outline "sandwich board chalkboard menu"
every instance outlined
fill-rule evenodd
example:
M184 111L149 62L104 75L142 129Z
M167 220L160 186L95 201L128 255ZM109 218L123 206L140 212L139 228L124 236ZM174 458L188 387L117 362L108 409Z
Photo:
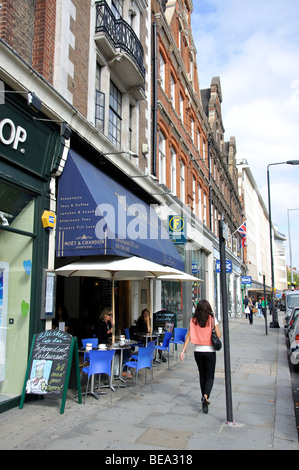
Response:
M75 367L75 371L78 394L78 403L81 403L81 389L77 338L72 336L65 332L58 330L46 330L33 337L29 359L19 408L23 408L26 393L27 394L62 396L62 402L60 412L63 415L72 366Z
M172 333L173 328L177 326L177 314L168 310L161 310L153 314L153 329L156 330L160 327L161 327L166 331L171 331Z

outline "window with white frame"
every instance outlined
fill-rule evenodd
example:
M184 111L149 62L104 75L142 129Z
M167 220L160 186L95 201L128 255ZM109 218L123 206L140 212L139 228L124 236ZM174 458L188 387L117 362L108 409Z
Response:
M195 211L196 199L196 181L194 177L192 179L192 189L193 205L193 211Z
M180 164L180 198L183 203L185 203L185 166L183 161L181 159Z
M170 83L171 87L170 89L171 95L171 101L174 108L175 106L175 80L172 74L171 75L171 85Z
M203 198L203 222L206 226L207 224L207 205L206 207L207 201L207 196L205 192L204 191Z
M166 63L165 63L163 55L160 52L159 57L159 76L162 89L165 91L165 79L166 67Z
M164 135L160 130L159 135L159 183L164 184L166 184L166 140Z
M101 92L101 68L99 64L97 63L96 67L95 96L95 127L102 132L104 132L104 118L105 98L105 94Z
M218 218L217 213L217 209L215 206L214 213L214 232L217 237L218 233L218 222L217 224Z
M123 0L112 0L111 5L111 9L116 19L118 19L122 17L123 15Z
M195 141L194 134L195 130L194 129L195 124L193 118L191 117L190 121L191 133L191 137L193 142Z
M180 92L180 117L182 120L183 122L184 120L184 99L182 94Z
M200 221L201 219L202 221L202 188L200 184L198 184L197 192L198 194L198 199L197 210L196 214Z
M133 106L130 105L129 110L129 150L132 150L132 143L133 125Z
M174 148L172 146L171 149L171 169L170 176L171 180L170 184L171 184L170 188L172 193L175 194L176 194L176 153Z
M121 143L121 126L122 104L122 97L121 93L115 85L110 81L110 88L109 111L109 129L108 133L109 139L115 145L119 148Z
M205 159L206 157L206 143L204 139L203 138L202 151L202 158Z

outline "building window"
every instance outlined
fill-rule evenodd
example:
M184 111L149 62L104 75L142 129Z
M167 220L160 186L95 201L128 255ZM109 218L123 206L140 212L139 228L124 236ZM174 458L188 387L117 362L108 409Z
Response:
M162 132L159 132L159 182L162 184L166 184L166 145L165 138Z
M182 160L181 159L180 166L180 198L183 203L185 203L185 166Z
M132 144L133 126L133 106L130 105L129 112L129 150L132 150Z
M195 131L194 124L195 126L193 118L190 119L191 129L191 137L194 144L195 140L195 134L194 136Z
M116 19L122 18L123 14L123 0L112 0L111 5L111 9Z
M99 64L97 62L96 69L95 91L95 127L102 132L104 132L104 116L105 98L105 94L100 91L101 89L101 68Z
M201 220L202 220L202 189L200 183L198 186L198 191L197 189L198 195L198 201L197 210L196 214L200 221Z
M174 108L175 106L175 81L173 76L171 73L171 90L170 88L171 96L171 101Z
M121 139L121 125L122 103L122 96L120 92L114 84L110 81L110 89L109 112L109 139L115 146L120 147Z
M180 117L183 122L184 122L184 99L181 93L180 94Z
M206 226L207 224L207 209L206 205L207 199L206 193L204 191L203 200L203 222Z
M192 179L192 189L193 205L193 210L195 213L196 199L196 182L194 176Z
M165 91L165 79L166 65L163 57L161 53L160 52L159 59L159 76L161 84L162 89Z
M170 188L172 193L175 194L176 194L176 153L173 147L171 147L171 176L170 174L171 180L171 184Z
M28 345L30 332L29 327L30 321L33 314L33 302L31 298L33 287L32 274L36 269L34 259L35 248L34 250L35 238L34 232L35 222L35 199L33 195L16 186L8 184L0 179L0 245L1 249L0 266L0 404L21 394L24 380L23 374L15 371L25 371L27 363ZM10 316L15 317L14 325L9 325ZM20 269L21 264L24 269Z

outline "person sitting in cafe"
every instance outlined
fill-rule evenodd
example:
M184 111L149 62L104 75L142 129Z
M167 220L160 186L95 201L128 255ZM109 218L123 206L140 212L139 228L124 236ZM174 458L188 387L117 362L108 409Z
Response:
M137 333L150 333L151 331L150 314L149 310L145 308L145 309L142 310L141 315L138 319L137 322L136 326L137 328Z
M112 334L112 311L110 307L105 307L100 314L99 317L98 321L95 327L95 329L96 335L99 341L99 344L107 344L109 341L111 344Z
M137 328L137 333L146 333L150 334L151 332L151 327L150 314L149 310L145 308L145 309L142 310L141 315L138 319L136 324ZM163 362L167 362L167 359L163 356L162 351L159 350L159 354L160 358ZM145 338L144 341L145 343Z
M99 344L111 344L112 340L112 333L113 327L112 329L113 324L112 319L112 309L109 307L105 307L102 311L99 316L99 318L95 328L96 334L98 338ZM123 363L128 361L130 356L128 350L123 350ZM127 377L132 378L132 374L125 368L123 375Z

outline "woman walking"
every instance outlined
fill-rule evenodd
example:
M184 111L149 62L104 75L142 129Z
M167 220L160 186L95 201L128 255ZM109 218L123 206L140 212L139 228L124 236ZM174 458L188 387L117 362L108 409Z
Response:
M205 414L208 413L209 398L213 387L216 361L216 353L211 340L213 326L215 325L215 329L217 337L221 337L217 319L214 317L210 303L206 300L202 300L198 302L193 318L190 321L190 325L180 357L180 360L183 361L186 348L189 342L194 343L194 356L199 372L199 380L202 396L202 409Z

